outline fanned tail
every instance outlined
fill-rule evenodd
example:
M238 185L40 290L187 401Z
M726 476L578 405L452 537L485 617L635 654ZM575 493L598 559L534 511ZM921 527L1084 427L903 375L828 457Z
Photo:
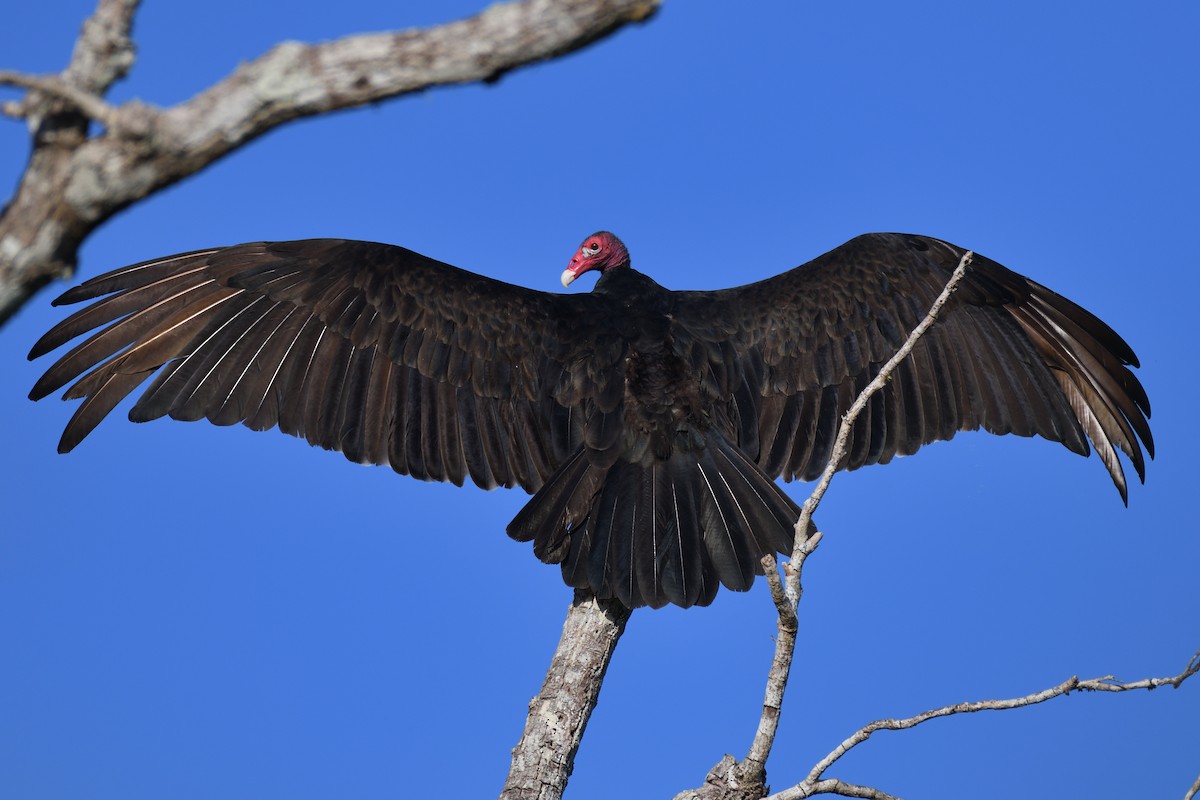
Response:
M577 588L590 588L600 599L616 598L630 608L645 605L658 608L670 602L683 607L710 604L720 584L733 591L746 591L761 572L760 558L769 553L791 551L799 508L758 466L725 440L711 435L702 453L678 450L667 458L635 463L619 458L609 467L593 465L582 448L566 460L508 526L509 536L522 541L534 541L534 553L546 563L561 563L565 582Z

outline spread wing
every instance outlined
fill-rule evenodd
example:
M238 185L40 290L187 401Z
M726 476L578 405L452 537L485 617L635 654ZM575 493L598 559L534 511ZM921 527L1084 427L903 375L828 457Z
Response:
M588 295L554 295L511 285L440 263L400 247L342 239L247 244L193 252L128 266L90 280L59 297L55 305L94 301L47 332L29 354L38 357L81 335L99 329L60 358L36 384L30 395L36 400L76 379L64 398L83 400L64 433L58 450L70 451L125 397L152 378L128 416L136 422L164 416L227 425L240 422L258 431L275 427L363 463L387 464L401 474L462 484L466 476L483 487L518 485L535 492L571 450L580 427L571 414L593 396L606 394L605 373L581 367L580 347L587 337L578 320L598 317L591 309L604 300Z
M1147 394L1129 367L1139 365L1133 351L1107 324L1074 303L991 260L978 256L941 316L866 409L854 427L844 468L853 469L914 452L923 444L951 438L957 431L981 428L997 434L1040 435L1087 456L1090 438L1124 500L1128 500L1126 482L1117 449L1128 455L1140 479L1144 479L1143 447L1153 457ZM839 421L858 394L925 315L965 251L938 239L902 234L866 234L804 265L764 281L722 291L680 293L679 317L711 343L714 377L735 396L740 443L769 475L810 480L819 475L829 457Z

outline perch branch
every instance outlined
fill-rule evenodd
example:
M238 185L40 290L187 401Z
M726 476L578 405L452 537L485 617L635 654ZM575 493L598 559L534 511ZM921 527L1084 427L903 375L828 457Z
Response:
M607 667L630 614L618 601L598 601L589 593L579 592L568 612L562 635L541 690L531 702L524 732L514 750L510 772L500 796L501 800L557 800L561 798L573 768L573 762L589 718L596 705Z

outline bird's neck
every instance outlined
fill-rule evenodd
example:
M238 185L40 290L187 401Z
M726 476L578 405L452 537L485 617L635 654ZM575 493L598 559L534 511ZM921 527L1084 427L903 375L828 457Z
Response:
M610 268L602 272L593 290L608 293L628 293L648 289L663 290L658 284L647 276L627 266L620 266Z

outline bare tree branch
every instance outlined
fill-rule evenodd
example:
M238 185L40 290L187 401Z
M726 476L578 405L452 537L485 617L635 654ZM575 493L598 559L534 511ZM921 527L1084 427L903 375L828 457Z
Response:
M769 673L763 712L757 732L746 760L760 770L765 781L765 764L774 740L780 714L778 706L772 707L774 698L781 706L795 647L795 630L787 638L781 633L796 617L795 609L802 595L801 576L804 562L816 544L808 534L813 515L846 455L851 429L872 396L883 388L898 365L909 355L919 339L936 321L943 307L965 275L974 255L968 250L964 255L926 315L910 334L902 346L881 368L875 377L859 394L843 418L831 453L821 477L802 507L800 517L796 524L795 542L789 568L785 568L784 593L790 607L787 613L780 612L779 627L781 634L776 641L775 653Z
M830 794L858 798L867 798L871 800L900 800L900 798L877 789L844 782L837 779L825 779L812 785L809 795L800 795L805 797L820 794Z
M799 596L793 602L779 579L774 557L770 556L763 559L770 591L778 613L776 645L767 680L762 711L755 735L745 760L747 771L763 782L766 776L765 764L772 748L779 721L798 630L797 608ZM806 559L818 546L822 536L819 532L806 539L803 546L784 567L786 575L801 574Z
M1200 670L1200 651L1196 652L1183 671L1176 675L1162 678L1148 678L1132 682L1118 682L1112 675L1082 681L1074 676L1053 687L1018 698L960 703L927 711L908 718L878 720L862 727L816 764L804 780L786 790L769 796L768 800L796 800L823 793L841 794L854 797L891 797L872 788L873 794L847 793L838 789L827 788L828 781L821 780L822 774L854 747L870 738L873 733L880 730L901 730L911 728L933 719L958 714L1017 708L1038 704L1056 697L1079 691L1121 692L1140 689L1152 690L1160 686L1169 685L1178 688L1182 683Z
M31 76L9 70L0 71L0 84L35 90L65 101L69 109L81 112L88 117L108 123L116 112L102 100L102 96L115 81L125 76L134 62L135 52L130 35L133 17L140 0L100 0L96 12L85 22L68 66L60 76ZM36 133L48 108L41 98L27 97L25 101L5 103L1 109L8 116L30 119L30 130ZM77 125L87 120L73 120Z
M244 65L224 80L184 104L165 111L162 122L169 149L181 149L210 161L290 119L366 104L439 85L495 80L510 69L553 57L585 45L628 21L645 19L658 4L640 0L527 0L518 3L498 4L469 19L428 29L355 36L315 45L284 42L257 60Z
M773 746L794 653L798 628L796 609L802 593L801 576L804 563L820 542L821 536L812 526L812 516L846 455L850 433L855 422L873 395L885 385L896 368L911 352L920 338L936 321L942 309L964 276L973 258L973 252L967 251L924 317L893 356L881 368L873 380L861 391L844 416L824 471L809 497L801 507L801 514L796 524L793 550L790 560L783 566L784 580L780 583L774 557L763 558L764 569L778 613L776 646L768 676L760 720L746 758L736 763L729 755L709 773L704 786L678 794L674 800L756 800L767 794L765 765ZM862 790L871 794L851 794L847 796L888 798L877 790L834 782L848 791Z
M966 251L940 294L935 300L927 314L910 334L902 346L881 368L873 380L859 394L844 416L826 467L809 497L802 506L801 515L796 524L796 535L793 553L794 559L804 547L812 515L818 507L836 472L845 458L850 434L854 423L874 394L885 385L898 365L909 355L920 338L936 322L941 310L964 276L974 256L973 252ZM785 583L785 588L793 601L798 600L799 590L799 573L796 572Z
M111 127L117 124L118 114L117 109L111 106L98 96L74 86L58 76L33 76L7 70L0 70L0 84L28 89L40 92L63 101L71 108L80 112L87 117ZM13 117L22 117L33 116L39 107L37 103L28 103L10 102L1 106L5 115Z
M135 59L135 49L130 35L135 13L141 0L99 0L96 11L84 24L81 36L77 41L69 64L63 76L68 83L90 93L101 96L117 81L127 74Z
M512 764L500 800L556 800L562 797L589 717L596 705L607 667L631 613L617 601L598 601L589 593L579 592L568 612L562 635L541 690L531 703L524 732L513 752Z
M1193 800L1200 791L1200 777L1197 777L1196 781L1192 785L1183 800Z
M59 76L31 76L9 71L0 75L0 83L30 89L24 99L3 105L4 114L25 118L33 134L33 153L17 190L0 215L0 322L7 319L32 293L53 278L68 276L75 269L78 247L91 230L118 211L195 172L255 138L288 121L370 103L444 85L495 80L508 71L578 49L628 24L650 18L662 0L526 0L497 4L471 18L431 28L347 37L318 44L282 43L187 102L163 110L134 100L115 107L104 102L103 95L133 64L133 47L129 35L137 0L102 0L86 24L68 67ZM89 120L104 124L103 134L89 136Z

